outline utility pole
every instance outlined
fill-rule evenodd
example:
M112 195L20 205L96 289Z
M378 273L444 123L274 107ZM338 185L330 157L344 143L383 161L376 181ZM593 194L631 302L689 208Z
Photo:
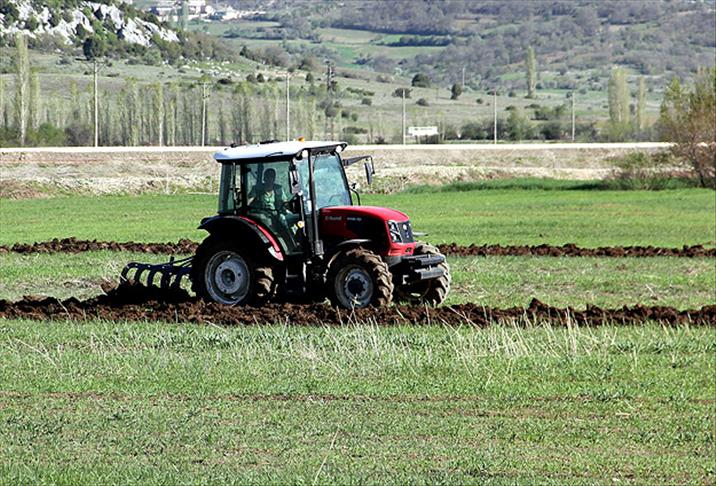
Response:
M572 100L571 126L571 141L574 142L575 140L575 102L576 104L575 97L575 92L573 91L571 96Z
M327 67L326 76L326 84L327 92L331 93L332 89L332 79L334 75L330 59L325 61Z
M497 91L495 87L494 91L493 102L493 111L494 119L493 124L494 128L493 132L494 140L494 144L497 144L497 108L496 104L497 100Z
M286 75L286 141L290 141L290 73L287 72Z
M94 77L93 81L94 89L94 104L93 108L94 114L94 147L99 147L99 125L98 102L98 75L99 67L98 62L96 56L93 60L93 73Z
M465 87L465 73L466 67L467 66L463 65L462 70L462 84L463 90Z
M203 81L202 86L202 124L201 143L201 147L205 146L206 125L207 117L207 112L206 108L208 95L207 92L207 87L208 83Z
M406 143L406 116L405 93L405 88L402 88L402 144L405 145Z

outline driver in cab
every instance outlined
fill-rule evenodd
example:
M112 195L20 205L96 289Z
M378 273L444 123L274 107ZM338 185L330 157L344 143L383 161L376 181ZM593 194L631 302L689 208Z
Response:
M276 171L271 168L264 170L263 177L263 183L257 183L249 194L248 205L252 210L261 211L275 215L279 214L285 207L286 199L282 187L275 183L276 177Z
M266 226L283 236L292 240L285 214L289 213L287 202L283 189L280 185L275 183L276 179L276 173L275 169L270 168L263 171L263 183L257 182L248 195L248 204L249 212Z

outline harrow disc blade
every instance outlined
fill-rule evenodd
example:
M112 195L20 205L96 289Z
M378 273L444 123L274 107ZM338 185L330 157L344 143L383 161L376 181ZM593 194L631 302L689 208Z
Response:
M160 276L158 284L160 288L167 290L171 288L178 289L181 285L181 281L182 277L189 274L191 270L192 257L176 260L172 257L169 262L157 264L149 264L134 262L128 263L121 272L120 282L129 282L137 284L143 284L142 280L142 275L146 275L146 286L155 286L156 276Z
M160 269L156 268L152 268L149 273L147 279L147 285L151 287L154 283L154 278L157 273L160 273Z
M174 289L178 289L181 287L181 283L182 277L186 274L184 273L178 273L172 285L172 288Z

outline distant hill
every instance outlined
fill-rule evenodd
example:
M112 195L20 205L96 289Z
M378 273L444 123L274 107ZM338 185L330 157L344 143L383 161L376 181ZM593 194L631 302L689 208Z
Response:
M280 25L267 30L267 37L319 41L314 50L341 56L341 48L324 44L332 38L331 29L352 30L358 39L363 31L381 35L370 43L377 46L414 47L414 51L400 58L385 54L378 49L356 53L354 61L357 65L385 72L424 72L437 80L456 81L464 66L472 76L488 82L515 71L516 66L524 61L528 47L533 45L541 69L556 71L582 71L596 69L610 69L612 65L623 65L642 75L677 75L688 78L699 66L713 66L716 53L716 2L712 0L677 1L639 0L618 1L586 0L481 1L381 0L336 2L323 0L232 0L234 4L259 8L268 12L261 19L277 21ZM343 34L347 45L351 44L347 34Z

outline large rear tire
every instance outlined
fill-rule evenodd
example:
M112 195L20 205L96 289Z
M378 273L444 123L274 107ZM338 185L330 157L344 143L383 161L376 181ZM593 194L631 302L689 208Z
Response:
M326 287L329 299L334 306L350 309L372 306L377 307L384 307L390 305L394 289L392 278L388 265L376 254L364 248L355 248L337 256L329 268Z
M275 294L275 285L272 266L258 262L257 257L234 243L213 235L205 239L197 250L192 265L191 277L192 281L192 290L202 299L229 305L259 305L269 300Z
M396 286L394 296L396 301L406 303L412 305L422 305L437 306L441 304L445 301L450 290L451 282L450 268L446 260L438 265L445 272L443 276L414 284L400 287ZM435 246L422 242L417 242L413 255L438 255L443 256Z

